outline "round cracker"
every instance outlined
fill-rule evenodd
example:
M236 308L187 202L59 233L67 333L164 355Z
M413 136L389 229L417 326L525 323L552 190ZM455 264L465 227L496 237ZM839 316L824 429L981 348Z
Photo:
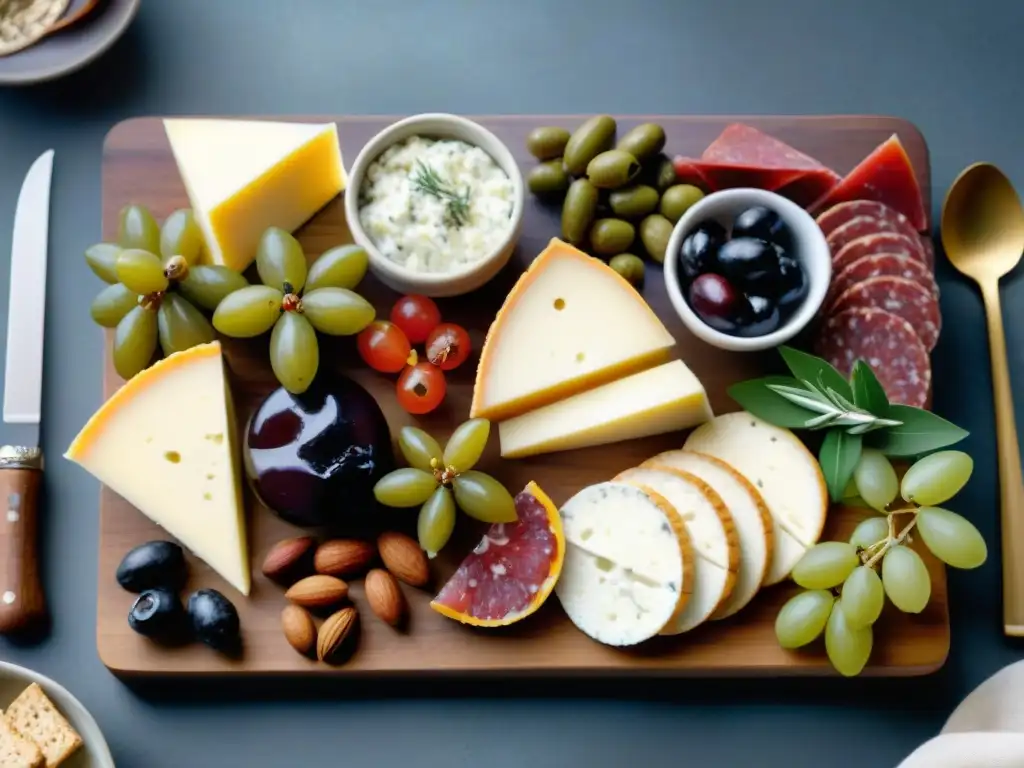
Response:
M12 54L25 49L42 39L61 18L70 4L70 0L0 0L0 57Z

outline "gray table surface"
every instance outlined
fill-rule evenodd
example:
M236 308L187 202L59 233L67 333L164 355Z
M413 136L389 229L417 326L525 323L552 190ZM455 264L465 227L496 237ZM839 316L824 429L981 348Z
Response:
M1024 4L1010 0L821 2L816 0L682 2L587 0L334 0L148 0L126 38L94 65L57 83L0 92L0 243L8 243L18 187L31 160L48 147L56 148L47 325L44 445L49 451L44 569L55 620L51 636L38 646L18 647L0 640L0 656L57 678L83 700L105 730L118 765L151 768L191 766L435 765L556 766L891 766L936 732L959 698L996 669L1021 657L1022 648L1001 637L996 474L990 380L980 296L943 262L939 266L945 329L935 355L935 410L973 431L965 446L976 458L975 476L956 502L984 532L994 554L979 571L951 574L952 651L945 669L930 678L888 681L670 680L650 685L588 683L415 686L373 684L355 691L289 690L284 700L270 692L206 691L137 694L117 681L99 662L95 648L97 483L58 457L100 400L100 338L88 321L88 306L96 286L80 254L100 236L100 148L106 132L120 119L147 114L388 113L446 110L469 113L879 113L906 117L920 126L931 146L935 209L958 170L977 159L995 161L1024 189L1024 58L1020 41ZM1008 342L1018 392L1024 384L1024 285L1012 275L1003 286ZM7 261L0 258L0 317L6 319Z

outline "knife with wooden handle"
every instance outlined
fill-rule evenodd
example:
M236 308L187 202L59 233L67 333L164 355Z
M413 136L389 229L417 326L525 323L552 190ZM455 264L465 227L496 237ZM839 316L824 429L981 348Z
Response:
M38 565L38 517L44 466L40 437L44 323L51 177L54 152L50 149L35 161L25 177L18 200L13 231L3 404L4 445L0 446L0 635L32 630L46 615L46 606Z

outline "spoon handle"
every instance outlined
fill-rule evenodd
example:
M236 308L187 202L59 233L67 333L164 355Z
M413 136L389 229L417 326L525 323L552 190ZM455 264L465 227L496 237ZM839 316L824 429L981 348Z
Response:
M1024 487L1007 358L998 281L984 281L981 287L986 310L994 393L1000 490L1000 508L1003 585L1004 633L1009 636L1024 637Z

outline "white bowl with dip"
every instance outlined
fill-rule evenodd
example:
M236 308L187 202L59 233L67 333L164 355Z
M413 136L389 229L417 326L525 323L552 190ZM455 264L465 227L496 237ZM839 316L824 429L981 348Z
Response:
M786 343L806 327L820 309L828 290L832 275L831 254L824 235L812 216L800 206L773 192L752 188L737 188L716 192L708 195L689 208L676 224L667 247L664 273L667 291L672 305L686 326L695 336L712 345L726 350L743 352L769 349ZM808 292L803 301L783 324L772 332L759 336L735 336L716 329L704 322L685 300L679 279L680 249L687 235L701 223L710 219L718 221L728 231L735 217L744 210L756 206L763 206L777 212L792 234L793 247L791 254L803 267L808 283Z
M481 287L507 265L522 231L525 201L525 185L521 171L508 147L489 131L471 120L452 114L432 113L404 118L381 131L364 146L350 167L344 203L348 226L355 241L368 251L369 267L376 277L395 291L443 298L463 294Z

